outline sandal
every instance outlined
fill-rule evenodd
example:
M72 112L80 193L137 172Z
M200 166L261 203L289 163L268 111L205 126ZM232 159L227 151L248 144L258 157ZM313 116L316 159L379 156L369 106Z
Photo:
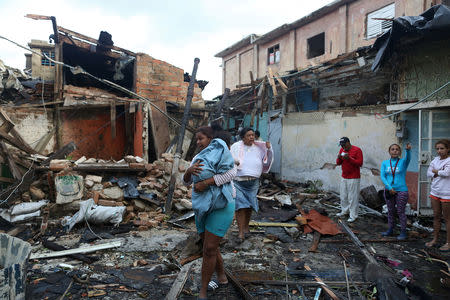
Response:
M224 283L220 283L219 281L215 280L211 280L208 284L208 291L213 291L219 288L223 288L228 286L228 282Z
M450 252L450 244L448 243L445 244L439 248L439 251L444 252Z
M435 246L436 242L431 241L426 243L425 244L426 249L427 248L431 248Z

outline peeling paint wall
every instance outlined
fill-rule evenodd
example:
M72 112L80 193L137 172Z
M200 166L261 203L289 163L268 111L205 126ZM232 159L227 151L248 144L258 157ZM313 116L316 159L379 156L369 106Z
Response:
M317 112L288 114L283 120L282 147L282 178L298 182L305 182L309 180L321 180L325 189L333 190L338 192L341 175L341 168L329 169L321 169L325 163L335 163L339 149L338 142L340 137L348 136L352 144L362 149L364 158L364 164L361 170L361 188L371 185L375 185L377 189L383 188L380 178L372 173L368 168L374 168L378 169L382 161L388 158L387 148L393 143L397 142L395 135L396 124L388 119L377 119L374 113L384 113L383 108L376 107L358 111Z
M29 145L34 148L40 139L50 131L53 127L53 110L49 109L45 110L42 108L25 108L9 107L3 106L2 108L7 114L15 125L15 128ZM45 148L42 154L45 155L54 151L55 143L54 135Z

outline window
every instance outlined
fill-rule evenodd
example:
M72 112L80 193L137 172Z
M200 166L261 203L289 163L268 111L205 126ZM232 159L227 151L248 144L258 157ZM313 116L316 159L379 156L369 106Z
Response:
M392 20L395 16L395 3L391 4L371 13L367 14L366 33L366 38L369 39L374 38L380 35L391 28L392 24Z
M50 61L46 58L45 57L41 57L41 65L46 66L55 66L55 63ZM50 51L42 50L42 54L44 54L48 56L49 57L54 60L55 58L55 53L54 51Z
M275 45L275 46L268 48L268 55L267 64L270 65L275 64L280 62L280 58L281 54L280 53L280 49L279 44Z
M308 59L319 56L323 55L325 52L325 33L323 32L319 34L308 39L307 40L307 57Z

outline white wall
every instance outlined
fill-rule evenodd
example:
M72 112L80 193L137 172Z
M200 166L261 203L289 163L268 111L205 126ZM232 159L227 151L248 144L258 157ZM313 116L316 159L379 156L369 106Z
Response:
M282 147L282 178L298 182L305 182L309 180L322 180L323 188L328 190L339 191L341 167L334 169L320 169L326 163L335 163L339 149L338 142L340 137L348 136L352 144L361 148L363 152L364 162L361 172L361 188L374 184L378 190L384 186L378 176L374 176L368 168L374 168L378 169L382 161L388 158L387 150L390 144L398 142L395 136L395 123L388 119L377 119L374 111L363 112L326 112L292 113L287 115L283 120Z

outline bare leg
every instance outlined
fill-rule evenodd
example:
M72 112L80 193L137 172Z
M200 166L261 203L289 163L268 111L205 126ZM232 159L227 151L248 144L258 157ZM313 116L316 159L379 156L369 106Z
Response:
M213 273L216 268L218 250L222 237L217 236L205 230L204 238L203 251L203 258L201 274L202 273L201 283L201 287L199 295L199 298L207 298L207 290L208 284L211 279ZM222 262L222 270L223 268L223 260Z
M441 250L446 251L450 250L450 202L443 202L441 203L443 215L446 225L446 244L439 248Z
M245 219L246 221L245 214L245 209L240 209L235 212L235 216L238 226L239 232L238 236L240 239L244 239L245 227Z
M245 216L245 220L244 233L248 233L250 232L249 229L249 224L251 217L252 213L252 209L250 208L245 208L244 211Z
M430 242L426 243L426 247L432 247L435 243L436 245L439 236L439 232L441 227L441 216L442 214L441 205L440 201L432 198L431 199L430 197L433 210L434 217L433 224L433 238Z
M224 270L224 266L223 259L220 252L220 249L218 249L217 252L216 262L216 266L215 270L218 278L219 283L225 284L228 283L228 279L227 278Z

